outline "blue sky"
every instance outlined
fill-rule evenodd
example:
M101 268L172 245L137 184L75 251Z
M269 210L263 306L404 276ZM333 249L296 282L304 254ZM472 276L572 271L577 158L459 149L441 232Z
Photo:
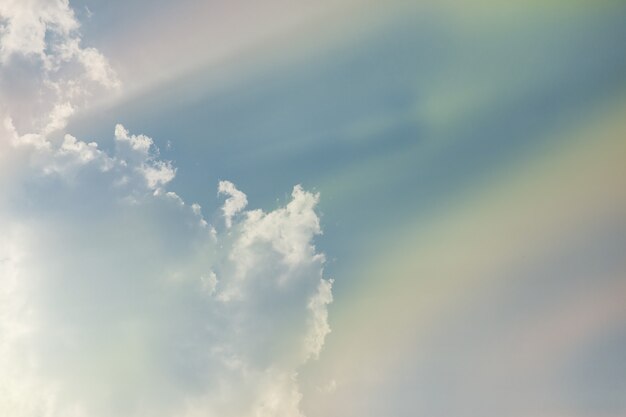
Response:
M0 410L26 417L37 411L20 404L26 390L61 381L49 394L49 415L148 415L158 409L162 415L281 416L411 416L420 415L619 416L625 412L626 373L621 358L625 340L625 159L626 7L620 2L394 2L386 5L360 0L305 2L136 2L47 2L49 9L4 1L2 5L2 136L0 224L10 230L2 240L5 297L12 301L0 317L6 330L15 328L23 304L49 319L19 324L34 329L25 340L5 336L4 350L35 343L48 347L28 352L41 363L65 361L69 377L56 368L30 369L27 361L2 364L7 372L28 373L24 387L10 380L1 385ZM38 24L47 25L43 51L35 43ZM40 242L66 242L63 250ZM136 382L114 389L121 378ZM12 288L11 281L36 283ZM107 295L92 300L95 288ZM67 318L85 313L83 322ZM84 352L74 361L72 348ZM72 39L80 43L67 54Z
M137 131L150 133L160 145L163 153L181 165L174 183L179 194L207 205L217 204L212 193L206 193L207 183L229 177L246 188L252 200L269 209L285 198L295 182L324 192L320 208L328 225L324 239L334 257L358 256L364 248L354 247L369 240L368 235L389 232L416 215L426 215L466 188L487 181L514 160L527 158L552 139L547 133L574 122L595 103L601 103L624 83L622 8L608 16L588 9L558 12L539 8L524 19L500 22L497 17L484 18L486 29L458 29L438 10L424 10L415 3L414 8L389 18L371 29L362 29L358 37L338 38L322 49L260 66L260 70L212 81L209 68L199 68L179 80L117 105L98 116L77 121L76 131L107 138L110 126L120 119ZM238 61L224 64L223 72L237 71ZM581 44L587 49L590 59L580 59ZM501 24L511 24L507 31L497 32ZM388 216L398 217L397 222L387 222ZM367 13L357 7L353 13ZM391 202L399 195L399 205Z

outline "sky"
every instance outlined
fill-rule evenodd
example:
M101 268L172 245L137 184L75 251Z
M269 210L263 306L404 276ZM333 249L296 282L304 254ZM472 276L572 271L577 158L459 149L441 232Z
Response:
M0 414L16 417L417 417L620 417L626 415L626 29L626 3L620 0L404 1L335 0L193 1L0 0Z

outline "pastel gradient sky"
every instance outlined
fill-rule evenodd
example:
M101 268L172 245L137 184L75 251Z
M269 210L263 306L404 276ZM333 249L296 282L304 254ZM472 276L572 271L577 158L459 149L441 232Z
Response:
M339 0L195 1L0 0L0 223L0 357L0 414L18 417L42 416L397 417L618 417L626 414L626 2L618 0L582 1L397 1Z

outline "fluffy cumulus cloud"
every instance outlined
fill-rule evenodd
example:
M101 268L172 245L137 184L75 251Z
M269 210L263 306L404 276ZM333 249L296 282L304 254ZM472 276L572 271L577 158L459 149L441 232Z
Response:
M218 184L224 218L213 226L206 221L201 206L185 202L167 186L177 173L171 162L162 159L152 139L119 126L112 127L115 148L105 153L95 141L85 141L63 131L68 116L101 88L117 88L117 82L105 59L94 49L82 48L76 20L66 1L0 1L0 71L3 97L20 97L20 87L28 100L33 91L54 98L46 105L27 109L3 100L0 109L0 377L0 414L15 417L79 417L142 416L301 417L298 371L302 365L318 356L329 331L327 307L332 300L331 281L323 277L324 258L312 244L321 227L315 209L319 196L294 186L290 202L270 212L247 210L247 196L226 180ZM5 76L16 75L16 68L27 68L37 75L22 86L12 86Z

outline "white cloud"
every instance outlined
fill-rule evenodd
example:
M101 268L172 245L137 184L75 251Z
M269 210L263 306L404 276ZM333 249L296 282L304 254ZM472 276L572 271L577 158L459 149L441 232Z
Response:
M318 291L310 300L308 306L311 313L309 328L309 332L306 338L306 345L311 357L318 358L324 344L325 338L331 330L328 321L328 313L327 306L333 301L332 292L332 286L333 280L321 280L319 284Z
M224 214L226 227L230 228L232 224L232 218L247 206L247 198L245 194L238 190L236 188L233 183L226 181L220 181L218 187L218 194L224 194L228 196L222 208Z
M324 257L314 248L313 239L321 230L315 209L319 196L296 186L287 205L267 213L257 210L245 211L248 197L228 181L220 181L217 192L227 196L222 209L228 227L222 234L206 221L199 204L189 204L167 187L177 172L170 161L162 160L152 138L132 134L121 125L114 126L115 148L107 153L95 143L81 140L64 131L68 117L90 97L119 84L103 56L97 50L80 47L79 25L67 1L0 0L0 281L0 415L15 417L180 417L203 416L238 417L301 417L298 368L319 353L328 330L327 311L332 281L323 278Z
M66 134L63 142L59 150L59 155L67 154L72 155L71 158L82 164L88 163L101 156L101 153L98 149L98 145L94 142L87 143L78 140L74 137L68 134Z
M0 0L0 115L11 118L18 134L35 133L48 134L64 128L69 117L80 107L84 105L96 95L101 95L107 90L114 90L120 87L120 82L104 56L94 48L81 46L80 26L67 0Z
M149 188L155 189L171 181L175 176L175 169L169 162L157 161L150 161L150 163L144 164L138 169L143 175Z
M158 159L159 151L154 145L154 141L149 137L144 135L132 135L120 124L115 125L115 138L118 145L118 152L126 157L136 161L140 161L136 169L144 178L149 188L156 189L170 182L175 176L176 170L169 161L163 161Z
M323 255L314 255L314 249L307 237L313 234L321 233L319 220L313 209L319 201L319 195L306 192L298 185L292 190L292 201L285 207L266 214L259 210L249 212L245 222L248 231L237 247L238 256L245 256L246 252L263 242L271 244L272 248L283 256L283 262L288 265L296 265L308 260L314 262L323 261Z
M21 142L7 147L9 155L25 164L9 173L13 186L0 200L0 279L0 374L14 376L0 379L0 414L17 417L46 416L191 416L195 415L300 417L297 377L298 368L318 352L328 331L326 305L332 300L329 281L322 278L323 259L311 242L320 229L314 210L318 197L295 186L290 203L269 213L245 210L223 235L204 225L200 206L189 205L173 192L153 191L138 168L147 162L162 164L152 143L149 149L129 147L111 155L67 134L61 144L41 147ZM232 185L231 194L244 194Z
M43 134L48 134L61 129L65 128L67 123L68 118L74 113L74 107L68 102L63 103L59 103L55 104L51 111L49 115L49 120L43 130Z
M0 14L4 21L2 27L0 43L0 60L7 61L14 55L19 54L28 56L32 55L45 57L46 40L45 42L46 31L50 30L61 36L67 36L79 27L69 6L67 1L45 1L1 0L0 5Z
M128 131L120 124L115 125L115 139L119 142L124 142L128 143L131 148L136 151L143 153L148 153L153 144L153 140L145 135L130 135Z

